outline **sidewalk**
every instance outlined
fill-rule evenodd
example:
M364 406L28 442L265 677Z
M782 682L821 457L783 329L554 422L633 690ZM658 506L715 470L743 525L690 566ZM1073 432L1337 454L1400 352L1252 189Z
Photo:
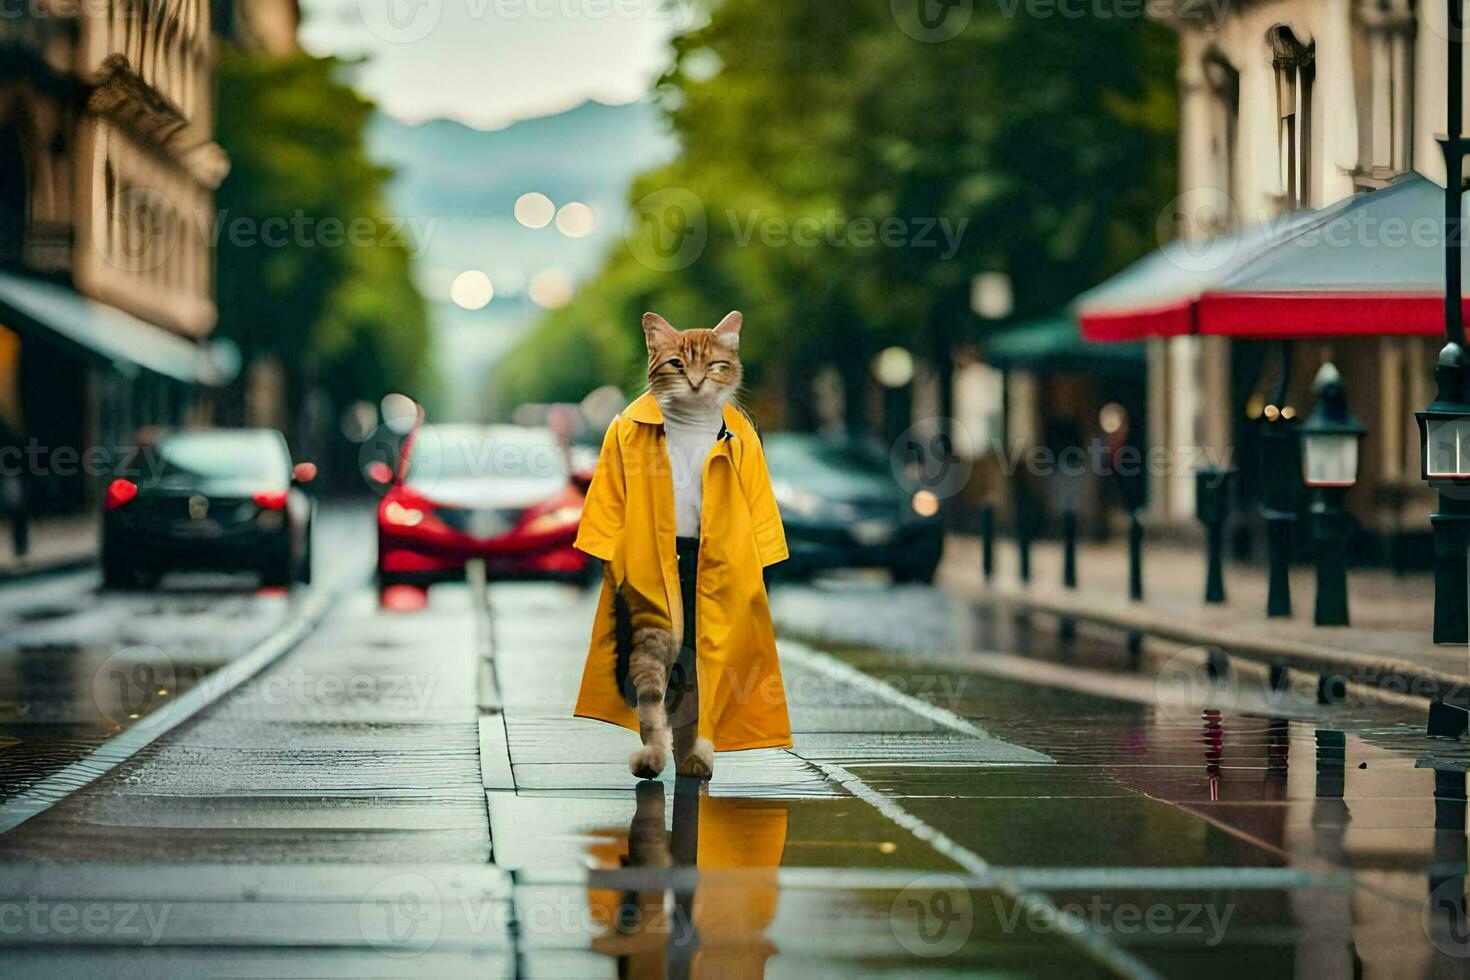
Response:
M1312 622L1316 586L1313 569L1304 566L1291 569L1293 617L1272 619L1266 617L1266 573L1260 565L1227 564L1225 572L1227 603L1213 606L1203 602L1205 563L1203 551L1145 542L1143 558L1144 598L1140 603L1129 600L1126 543L1079 544L1076 591L1062 588L1060 542L1033 542L1030 586L1020 583L1015 541L998 538L995 548L995 579L988 586L982 580L980 539L966 535L950 536L939 578L952 593L987 604L1062 616L1194 646L1217 647L1232 655L1312 673L1341 675L1350 681L1429 699L1461 688L1470 673L1470 653L1465 646L1436 646L1430 639L1433 605L1433 581L1425 574L1398 577L1381 570L1349 571L1351 627L1317 627Z
M99 545L98 515L90 511L86 514L31 519L29 531L30 538L28 553L22 557L15 555L10 523L0 518L0 579L83 565L95 561Z

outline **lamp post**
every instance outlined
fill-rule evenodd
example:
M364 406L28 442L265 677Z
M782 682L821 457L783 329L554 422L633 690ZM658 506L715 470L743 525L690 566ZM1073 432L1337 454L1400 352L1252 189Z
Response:
M1461 451L1462 443L1470 446L1470 404L1466 404L1465 335L1462 308L1462 163L1470 145L1462 136L1463 108L1463 13L1460 0L1448 0L1446 135L1440 142L1445 162L1445 340L1435 368L1437 391L1435 401L1417 415L1421 442L1421 475L1439 494L1437 513L1431 515L1435 549L1435 592L1433 638L1436 643L1465 643L1470 636L1467 619L1467 539L1470 533L1470 460ZM1428 734L1459 736L1470 726L1470 713L1463 705L1432 701L1428 724Z
M1459 445L1470 418L1470 405L1466 405L1465 336L1461 302L1461 202L1462 164L1468 143L1461 136L1463 109L1463 20L1460 0L1448 0L1448 52L1447 134L1440 142L1446 164L1445 229L1445 343L1434 371L1438 388L1434 402L1416 415L1421 435L1421 476L1439 492L1437 513L1431 516L1435 545L1435 599L1433 640L1437 643L1466 643L1470 636L1467 626L1467 529L1470 519L1470 461L1459 456Z
M1367 428L1348 410L1344 382L1334 365L1326 362L1319 371L1313 386L1317 404L1300 427L1304 481L1315 493L1311 507L1316 558L1317 591L1315 606L1315 623L1320 626L1349 626L1346 563L1348 517L1344 504L1345 492L1358 482L1359 445Z

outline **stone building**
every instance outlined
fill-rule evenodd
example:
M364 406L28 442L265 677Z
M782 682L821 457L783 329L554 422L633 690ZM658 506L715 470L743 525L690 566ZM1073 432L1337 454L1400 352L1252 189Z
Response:
M1400 527L1427 534L1431 497L1420 484L1413 413L1432 397L1432 365L1443 334L1433 309L1442 299L1442 237L1438 222L1444 168L1435 135L1446 127L1446 8L1443 0L1279 0L1219 5L1178 2L1150 7L1178 32L1181 56L1180 193L1159 220L1159 240L1178 239L1081 302L1083 334L1099 340L1148 339L1150 438L1186 460L1195 446L1232 451L1247 504L1257 498L1262 480L1257 458L1261 411L1272 401L1283 350L1292 368L1284 407L1305 416L1316 366L1331 358L1345 375L1351 406L1371 427L1352 504L1364 528L1388 538ZM1152 513L1160 522L1185 524L1194 518L1193 473L1181 466L1152 473ZM1310 260L1332 272L1289 280L1308 243L1300 231L1334 229L1332 263ZM1417 239L1399 248L1383 232L1401 227Z
M208 341L215 322L211 236L214 190L229 169L226 155L212 139L212 7L206 0L117 0L87 3L35 0L22 11L0 18L0 382L0 417L15 438L37 447L27 462L28 492L33 510L65 512L86 507L104 458L128 441L139 426L182 422L200 410L200 391L219 379Z

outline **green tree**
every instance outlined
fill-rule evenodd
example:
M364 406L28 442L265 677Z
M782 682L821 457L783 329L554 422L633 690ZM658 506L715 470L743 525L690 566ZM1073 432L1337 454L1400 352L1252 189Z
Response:
M281 59L226 49L219 60L217 136L233 165L218 194L217 288L220 312L219 333L239 343L246 363L261 357L275 357L287 371L287 417L296 421L315 392L325 394L328 408L361 398L376 400L391 389L421 393L429 338L426 308L412 281L412 246L387 223L385 188L392 172L368 158L363 135L375 107L340 80L341 61L298 53ZM297 432L297 440L320 446L321 433Z
M611 254L601 277L521 344L532 352L556 329L559 343L576 346L577 330L600 331L595 316L622 315L616 328L636 334L636 305L689 311L691 322L711 322L736 305L747 312L749 383L780 393L795 426L809 424L810 377L820 365L837 366L846 382L850 418L861 428L871 355L887 344L902 343L933 360L943 380L953 345L979 338L982 326L969 312L970 281L981 270L1003 270L1014 278L1018 317L1056 310L1081 290L1151 248L1155 217L1174 186L1174 38L1158 24L1121 18L1035 19L979 8L962 34L941 43L922 43L898 27L888 0L779 4L763 0L723 0L706 25L673 40L674 60L658 91L683 149L677 161L634 182L632 202L666 187L687 190L703 205L709 241L689 266L638 278L625 270L648 245L636 238ZM518 351L498 375L502 385L531 361ZM819 231L802 245L789 235L802 225ZM637 232L644 238L661 234L656 220ZM886 243L874 233L897 230Z

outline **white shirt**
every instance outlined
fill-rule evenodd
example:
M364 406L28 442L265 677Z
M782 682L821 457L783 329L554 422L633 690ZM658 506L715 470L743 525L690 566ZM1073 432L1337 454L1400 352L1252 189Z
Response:
M676 536L699 538L701 523L703 466L723 426L722 405L715 405L693 409L663 409L665 438L672 471L676 518Z

